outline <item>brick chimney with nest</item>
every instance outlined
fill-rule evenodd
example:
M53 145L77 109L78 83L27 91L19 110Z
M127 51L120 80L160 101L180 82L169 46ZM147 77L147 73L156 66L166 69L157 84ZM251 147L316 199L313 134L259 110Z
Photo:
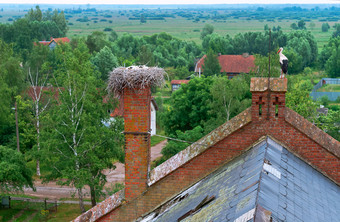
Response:
M125 148L125 198L128 202L141 195L148 187L147 183L148 179L150 156L150 133L151 119L150 121L151 109L150 105L151 99L151 85L159 85L163 83L164 70L156 67L136 66L126 67L122 67L115 69L110 76L108 89L117 96L121 96L123 98L124 110L123 114L124 120Z

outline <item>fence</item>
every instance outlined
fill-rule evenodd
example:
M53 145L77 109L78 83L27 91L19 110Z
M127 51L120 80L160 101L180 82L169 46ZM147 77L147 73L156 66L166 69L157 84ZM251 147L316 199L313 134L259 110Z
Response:
M310 95L314 100L317 100L323 96L327 96L330 101L335 101L339 96L340 98L340 92L318 92L316 91L324 85L329 84L339 84L340 86L340 79L330 78L323 78L315 85Z

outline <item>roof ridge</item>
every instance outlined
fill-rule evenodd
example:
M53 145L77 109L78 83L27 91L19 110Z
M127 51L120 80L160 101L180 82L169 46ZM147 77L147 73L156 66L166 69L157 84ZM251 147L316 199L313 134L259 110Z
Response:
M311 139L320 145L325 149L337 157L340 158L340 142L335 139L325 132L300 115L298 113L287 107L285 107L285 109L284 113L286 122L287 122L300 131L306 135Z

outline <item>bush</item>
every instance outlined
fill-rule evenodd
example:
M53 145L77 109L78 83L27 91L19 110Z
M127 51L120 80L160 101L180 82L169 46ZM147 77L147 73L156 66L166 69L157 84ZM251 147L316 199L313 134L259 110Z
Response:
M104 31L112 31L112 28L105 28Z

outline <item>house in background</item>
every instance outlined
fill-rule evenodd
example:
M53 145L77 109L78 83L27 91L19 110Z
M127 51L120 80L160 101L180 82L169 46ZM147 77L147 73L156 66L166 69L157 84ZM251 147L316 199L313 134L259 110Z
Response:
M171 82L171 86L172 92L176 91L177 90L181 87L181 84L186 84L191 80L172 80Z
M156 102L154 98L152 96L150 104L150 124L151 136L156 134L156 112L158 109L157 103ZM119 103L117 107L113 112L109 111L110 113L110 117L113 118L117 116L119 116L123 117L124 115L124 101L123 97L120 97L119 99Z
M125 151L125 189L112 195L74 220L75 222L86 221L241 221L309 221L338 221L340 209L340 142L336 140L292 110L285 106L285 96L287 89L287 79L271 78L252 78L250 88L252 95L252 105L247 109L160 165L150 170L150 150L148 128L150 106L139 101L149 101L150 89L144 89L139 94L130 89L123 95L126 102L124 109L126 146Z
M49 49L53 49L55 48L57 44L62 43L69 43L70 41L70 39L68 37L56 38L51 37L51 40L49 41L39 41L38 43L43 45L47 45L51 48Z
M242 55L218 55L218 59L221 67L221 73L226 73L229 78L233 78L234 76L239 74L242 73L249 73L251 69L255 67L255 57L252 55L247 54L249 53L245 53ZM204 61L206 57L206 55L204 55L196 64L195 69L195 73L203 73L204 75L203 65L204 67Z

